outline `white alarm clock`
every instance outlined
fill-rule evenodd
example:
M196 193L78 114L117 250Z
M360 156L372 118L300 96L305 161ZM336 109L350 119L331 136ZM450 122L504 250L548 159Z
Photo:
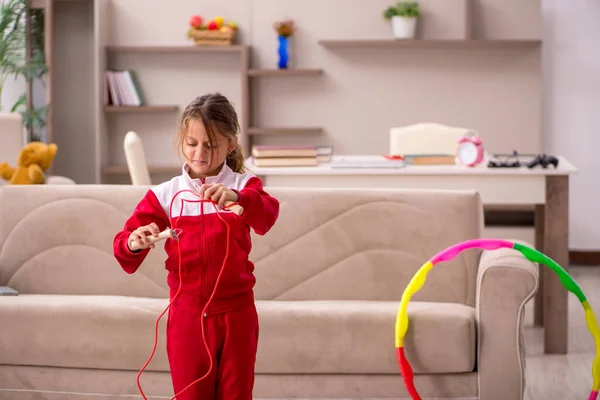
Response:
M484 150L482 140L477 134L477 132L472 131L468 131L467 135L464 136L459 139L456 154L456 158L459 163L468 167L474 167L483 161L484 157Z

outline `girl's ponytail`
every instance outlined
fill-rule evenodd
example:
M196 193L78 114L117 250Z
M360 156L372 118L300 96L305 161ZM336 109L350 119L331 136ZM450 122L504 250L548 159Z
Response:
M229 167L236 173L241 173L245 172L245 168L244 163L245 159L243 150L238 142L234 150L227 155L226 162Z

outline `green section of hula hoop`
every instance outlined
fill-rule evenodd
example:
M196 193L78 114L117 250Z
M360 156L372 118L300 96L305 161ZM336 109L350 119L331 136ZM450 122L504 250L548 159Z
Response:
M529 261L540 263L545 265L552 269L558 276L561 282L565 287L568 290L574 294L582 303L586 301L586 297L581 289L569 274L558 264L553 260L544 254L536 250L524 245L518 243L514 243L514 249L520 251Z

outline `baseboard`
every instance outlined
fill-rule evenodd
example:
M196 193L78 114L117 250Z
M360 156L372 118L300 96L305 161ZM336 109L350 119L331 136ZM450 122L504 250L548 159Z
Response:
M569 262L571 265L594 266L600 266L600 251L578 251L570 250L569 253Z

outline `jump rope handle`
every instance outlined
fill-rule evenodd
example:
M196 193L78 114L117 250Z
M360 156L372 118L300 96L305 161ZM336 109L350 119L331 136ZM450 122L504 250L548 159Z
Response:
M147 239L150 244L169 238L176 239L176 234L174 230L170 228L167 228L156 236L151 235L147 236ZM233 212L239 216L243 213L243 207L236 203L232 202L225 202L225 208ZM130 242L129 247L134 251L141 249L140 245L136 242Z
M150 235L146 237L147 241L151 244L155 243L161 240L163 240L169 238L174 238L176 237L175 233L172 229L168 228L167 228L156 236ZM140 245L136 242L130 242L129 247L134 251L141 249Z
M244 210L238 203L233 203L235 202L227 201L229 202L225 202L225 208L235 213L236 215L241 216Z

